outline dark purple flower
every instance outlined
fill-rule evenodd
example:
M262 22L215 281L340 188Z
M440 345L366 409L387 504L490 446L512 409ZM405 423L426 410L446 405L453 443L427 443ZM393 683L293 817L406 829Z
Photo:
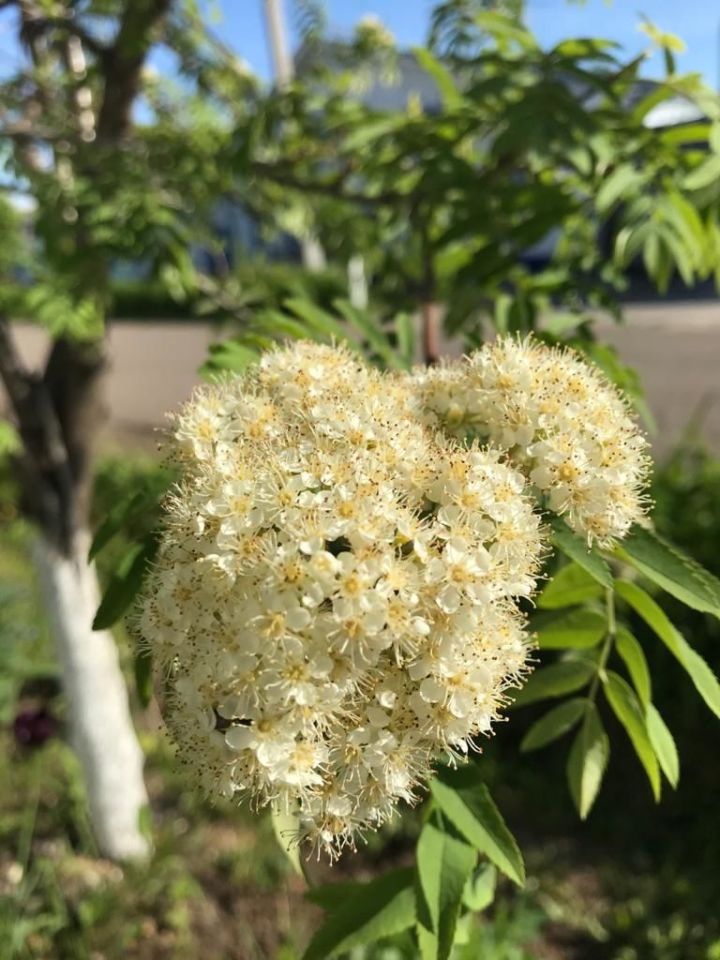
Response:
M25 747L40 747L57 732L57 720L46 707L21 710L16 716L13 723L13 734L18 744Z

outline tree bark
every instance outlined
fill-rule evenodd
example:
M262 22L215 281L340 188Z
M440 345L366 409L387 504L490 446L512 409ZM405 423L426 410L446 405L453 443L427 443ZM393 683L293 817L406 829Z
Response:
M104 344L99 342L83 344L64 339L55 341L42 376L25 371L14 348L7 321L0 317L0 376L6 388L24 445L16 464L21 484L21 508L40 530L35 552L43 598L54 638L67 704L71 737L83 769L92 822L101 852L121 861L147 856L150 846L140 830L140 814L148 802L142 774L142 755L133 727L126 688L112 634L92 631L92 622L100 599L95 569L88 564L89 516L94 442L105 412L102 391L105 367Z
M35 545L34 557L38 571L42 596L54 637L68 708L71 743L82 765L91 818L100 849L106 856L121 860L146 857L149 843L141 830L140 815L148 800L143 780L143 756L133 728L124 678L120 668L116 645L110 631L92 631L92 621L99 602L98 582L94 568L86 562L90 537L86 531L76 532L70 552L64 553L41 533Z
M422 302L420 311L421 317L422 349L423 361L426 365L430 366L438 363L441 353L440 337L441 327L441 307L436 301L426 300Z

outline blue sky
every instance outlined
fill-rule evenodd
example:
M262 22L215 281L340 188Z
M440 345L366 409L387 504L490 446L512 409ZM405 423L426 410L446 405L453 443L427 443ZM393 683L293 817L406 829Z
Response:
M566 0L527 0L528 19L545 46L567 36L603 36L619 41L631 55L647 47L647 38L637 30L641 12L663 30L678 34L687 43L687 52L678 58L679 70L702 72L709 83L717 87L719 71L718 56L720 45L720 3L715 0L586 0L583 4ZM369 13L378 15L395 35L401 45L410 45L422 41L426 31L432 0L325 0L332 32L347 33L362 16ZM268 76L270 68L262 18L262 0L214 0L223 17L216 29L251 65L261 76ZM660 59L657 55L644 71L650 75L663 73ZM293 0L284 0L288 24L293 25Z
M677 60L681 70L702 72L710 84L717 87L720 74L720 3L715 0L587 0L583 3L564 0L527 0L528 18L545 46L567 36L603 36L619 41L631 55L646 47L646 38L637 29L640 13L644 14L664 30L678 34L687 42L687 52ZM326 0L331 30L340 35L347 33L362 16L369 13L377 14L394 33L402 47L423 41L433 0ZM270 66L262 16L263 0L205 0L216 8L220 18L214 29L263 77L269 77ZM0 15L0 75L11 71L17 56L10 15ZM661 59L657 55L644 70L649 75L662 73ZM293 26L293 0L283 0L289 26ZM167 61L163 58L157 63L161 70Z

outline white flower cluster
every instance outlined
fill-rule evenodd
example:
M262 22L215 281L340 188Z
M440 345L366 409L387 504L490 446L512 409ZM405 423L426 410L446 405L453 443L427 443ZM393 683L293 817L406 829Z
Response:
M141 609L141 629L168 681L167 720L182 757L211 794L238 794L299 812L304 836L333 854L366 827L376 827L390 816L399 799L412 803L436 760L463 757L497 717L506 691L523 677L528 645L517 601L533 594L545 547L536 497L589 540L608 545L643 514L642 488L648 471L645 445L617 392L575 355L530 341L500 340L460 362L409 375L381 374L344 349L301 343L269 353L250 374L199 391L176 420L170 455L181 468L182 482L167 504L163 539Z
M504 338L487 345L461 362L428 370L417 375L423 405L435 414L434 422L459 436L471 433L502 449L544 497L548 508L564 517L570 526L591 543L608 546L626 534L632 524L642 519L646 508L644 494L650 467L646 442L629 415L627 402L596 368L585 362L573 350L550 348L538 341Z
M465 756L477 734L488 733L508 690L522 678L529 645L516 601L533 593L543 554L542 528L526 479L495 450L461 443L422 420L416 378L374 372L344 349L301 343L271 353L248 375L200 390L177 419L170 451L184 478L167 504L164 536L140 612L140 627L168 681L167 721L181 755L210 793L236 794L298 810L304 835L333 853L364 829L385 822L400 799L411 802L437 759Z

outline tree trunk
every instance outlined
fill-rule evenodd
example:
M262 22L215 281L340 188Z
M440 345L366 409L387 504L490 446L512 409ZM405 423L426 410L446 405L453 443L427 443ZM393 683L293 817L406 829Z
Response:
M102 852L121 859L145 855L149 846L140 832L139 815L147 800L142 778L142 755L133 730L124 682L111 634L91 631L99 593L94 569L87 564L95 441L105 413L102 387L106 365L105 338L62 335L54 340L43 372L25 370L10 333L9 319L0 313L0 379L7 392L23 444L16 461L23 513L39 528L36 558L63 676L73 740L84 770L92 819ZM28 88L27 109L19 112L29 126L28 134L13 144L19 175L44 197L51 184L63 202L45 206L37 225L44 253L41 259L51 275L59 273L81 306L91 304L98 322L109 300L107 239L100 241L88 221L86 200L72 206L75 187L82 180L100 194L107 190L107 171L124 154L124 143L132 129L133 107L140 92L143 69L161 23L173 5L173 0L126 0L118 6L113 40L97 40L78 23L76 3L51 4L50 17L47 3L25 0L18 3L19 45L28 49L32 71L18 73ZM86 62L86 47L94 54L91 73Z
M146 857L149 847L140 827L140 815L148 800L143 779L143 757L133 728L125 683L119 664L116 645L110 631L92 631L92 621L100 598L95 568L87 562L88 534L77 534L69 554L62 553L46 538L40 535L35 545L35 558L44 602L50 621L65 690L72 743L83 769L90 812L100 848L105 855L120 860Z
M94 442L104 417L103 384L106 363L104 342L54 341L42 375L23 369L4 317L0 316L0 373L17 420L24 447L16 462L21 492L21 508L39 531L35 554L44 602L53 631L70 721L71 736L85 775L91 818L100 849L105 855L122 860L147 856L150 848L140 829L140 813L148 801L142 775L142 755L132 724L125 684L112 634L92 631L92 623L100 598L95 568L88 563L90 499L92 491Z
M438 363L441 353L440 335L441 329L441 309L438 303L430 300L425 300L421 305L421 322L423 362L429 366Z

